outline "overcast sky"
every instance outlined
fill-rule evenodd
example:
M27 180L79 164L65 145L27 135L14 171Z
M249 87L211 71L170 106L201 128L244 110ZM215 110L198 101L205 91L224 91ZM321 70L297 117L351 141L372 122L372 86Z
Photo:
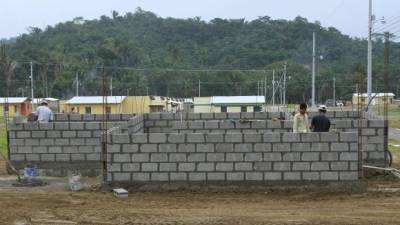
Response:
M111 15L110 11L115 10L123 14L127 12L134 12L138 6L147 11L151 11L162 17L188 18L198 16L207 21L214 18L243 18L251 20L261 16L269 16L275 19L292 19L299 15L305 17L312 22L319 20L323 26L332 26L351 36L366 37L367 33L368 9L368 0L1 0L0 9L0 39L13 37L27 32L27 28L31 26L43 28L49 25L67 21L79 16L89 19L97 18L103 15ZM400 19L400 0L374 0L374 13L377 18L385 17L395 25L393 31L399 30L400 22L396 25L396 21ZM377 29L383 25L377 23Z

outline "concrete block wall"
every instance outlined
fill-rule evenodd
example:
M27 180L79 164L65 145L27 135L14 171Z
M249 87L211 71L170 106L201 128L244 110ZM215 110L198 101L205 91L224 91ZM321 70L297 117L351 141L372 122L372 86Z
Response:
M110 135L108 146L108 182L142 183L155 182L173 182L177 181L190 182L220 182L224 183L235 182L259 182L267 184L272 182L311 181L358 181L357 133L341 132L343 133L315 133L305 134L283 133L250 133L246 134L238 133L211 133L207 134L201 133L168 133L120 134Z
M135 116L135 114L110 114L106 115L100 114L65 114L59 113L61 114L55 114L54 117L54 122L64 122L83 121L87 121L85 122L92 121L102 121L105 116L107 121L127 121L131 118Z
M144 119L143 115L138 115L129 119L127 123L128 131L128 133L143 133L144 131Z

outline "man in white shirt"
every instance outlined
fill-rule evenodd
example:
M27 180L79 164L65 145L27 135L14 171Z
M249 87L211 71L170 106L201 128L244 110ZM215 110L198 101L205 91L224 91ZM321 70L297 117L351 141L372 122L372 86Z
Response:
M40 123L47 123L53 120L53 114L51 110L50 110L46 101L41 101L40 106L36 109L35 113L37 117L37 121Z

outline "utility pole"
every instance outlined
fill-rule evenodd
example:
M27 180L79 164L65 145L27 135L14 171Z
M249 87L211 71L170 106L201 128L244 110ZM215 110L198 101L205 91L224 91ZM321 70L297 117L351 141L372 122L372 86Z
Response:
M369 0L369 6L368 25L368 54L367 65L368 63L367 70L367 93L368 97L367 106L368 106L367 111L369 111L369 104L371 100L372 82L372 16L372 0Z
M261 95L260 94L259 91L260 93L260 81L257 81L257 96Z
M286 84L287 68L287 63L285 60L284 67L284 77L283 84L284 88L282 89L284 89L283 94L283 104L286 105Z
M33 84L34 86L33 79L33 63L31 60L30 65L30 72L31 86L31 90L32 106L33 111L36 107L35 108L34 95L34 88Z
M79 85L78 72L76 74L76 96L79 96Z
M312 62L312 106L314 109L315 105L315 61L316 63L315 56L315 41L316 43L315 38L315 32L313 32L313 45Z
M113 91L112 78L110 78L110 96L113 96Z
M336 79L337 78L333 77L333 103L335 107L336 105L336 96L335 83Z
M264 88L264 101L265 99L264 104L264 110L266 113L267 103L267 93L266 95L267 89L266 90L267 79L265 74L264 79L264 85L265 83Z
M201 82L202 81L198 80L198 97L201 97Z
M272 91L273 95L272 100L272 105L275 106L275 70L273 70L273 78L272 82L273 88L273 93Z

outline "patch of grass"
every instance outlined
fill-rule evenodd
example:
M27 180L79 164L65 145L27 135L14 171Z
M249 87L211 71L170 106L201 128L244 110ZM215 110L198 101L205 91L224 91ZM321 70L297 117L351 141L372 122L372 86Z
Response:
M393 143L389 142L389 150L392 154L393 158L393 165L398 166L400 165L400 146L392 146L394 145L398 145L398 143Z
M0 119L0 151L6 158L7 156L7 135L5 125L1 117ZM1 160L2 160L1 156L0 159Z

